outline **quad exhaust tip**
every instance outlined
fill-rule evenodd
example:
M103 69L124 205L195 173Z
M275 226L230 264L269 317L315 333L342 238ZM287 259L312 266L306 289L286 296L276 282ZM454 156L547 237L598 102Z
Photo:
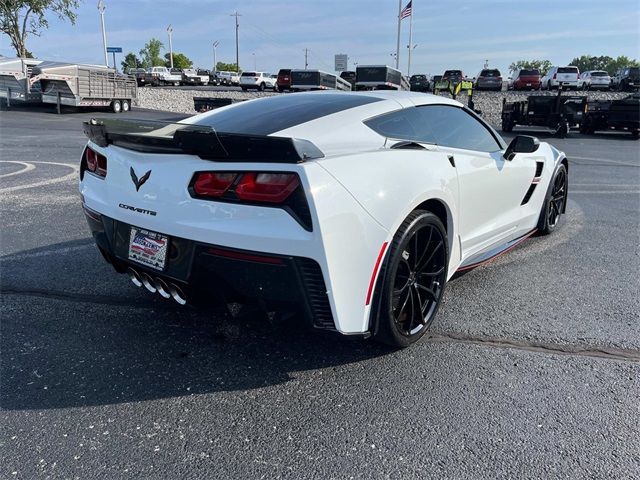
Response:
M141 287L143 284L141 279L140 276L137 271L130 267L126 270L132 283L137 287Z
M162 279L158 277L153 278L148 274L144 272L140 272L129 266L127 273L131 281L136 287L140 287L144 286L150 293L157 293L167 299L172 298L179 304L184 306L187 302L187 297L181 288L174 283L168 284Z

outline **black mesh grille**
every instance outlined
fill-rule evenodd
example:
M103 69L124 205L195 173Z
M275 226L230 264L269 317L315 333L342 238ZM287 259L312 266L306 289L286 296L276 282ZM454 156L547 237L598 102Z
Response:
M320 329L335 330L335 325L332 314L327 293L326 287L320 267L314 260L303 258L296 259L307 294L309 304L313 318L313 326Z

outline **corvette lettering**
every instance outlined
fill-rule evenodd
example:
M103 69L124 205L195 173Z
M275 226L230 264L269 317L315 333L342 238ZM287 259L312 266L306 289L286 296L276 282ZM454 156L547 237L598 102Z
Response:
M120 202L119 207L125 209L138 213L147 214L147 215L156 216L157 212L132 206L121 203Z

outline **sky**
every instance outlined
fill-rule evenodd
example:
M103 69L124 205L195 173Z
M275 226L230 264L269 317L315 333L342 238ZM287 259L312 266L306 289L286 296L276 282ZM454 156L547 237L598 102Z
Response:
M348 54L350 69L356 64L395 64L398 0L304 0L292 1L270 0L104 0L107 44L137 53L151 37L159 38L169 50L167 27L171 23L173 30L173 50L187 55L198 67L211 68L213 61L213 42L218 40L217 61L235 62L235 19L229 14L239 11L239 51L241 68L275 73L280 68L303 68L307 48L309 67L333 72L335 54ZM520 59L544 58L556 65L565 65L573 58L583 54L640 57L640 0L413 0L413 27L411 73L441 74L445 69L462 69L468 76L476 76L486 61L505 75L511 62ZM40 59L84 63L103 63L102 38L96 0L84 0L77 12L78 16L75 26L51 17L49 29L42 32L41 36L28 38L27 47ZM402 20L400 67L407 74L410 19ZM0 55L15 56L7 36L0 34ZM119 67L122 58L120 54L116 59Z

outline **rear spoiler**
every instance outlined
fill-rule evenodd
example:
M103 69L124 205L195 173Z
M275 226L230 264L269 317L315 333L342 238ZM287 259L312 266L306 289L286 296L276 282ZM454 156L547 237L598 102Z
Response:
M232 162L299 163L312 159L323 158L323 154L314 144L307 140L293 138L218 132L208 126L141 120L92 119L83 123L83 131L92 142L102 147L110 145L145 153L188 154L196 155L205 160Z

